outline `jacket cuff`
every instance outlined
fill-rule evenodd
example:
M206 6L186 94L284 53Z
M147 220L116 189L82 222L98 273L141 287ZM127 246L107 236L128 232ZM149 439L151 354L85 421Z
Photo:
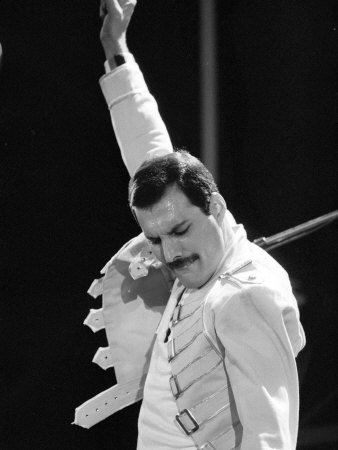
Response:
M143 76L136 62L127 62L100 78L99 83L108 106L110 108L121 99L129 95L142 92L149 92Z

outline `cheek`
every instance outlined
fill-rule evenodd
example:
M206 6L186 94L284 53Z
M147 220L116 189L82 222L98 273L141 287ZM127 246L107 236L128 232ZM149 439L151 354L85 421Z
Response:
M205 227L199 239L199 245L201 249L201 254L208 258L217 259L217 256L221 253L223 253L224 242L223 241L223 237L220 230L213 224L208 224L210 225Z

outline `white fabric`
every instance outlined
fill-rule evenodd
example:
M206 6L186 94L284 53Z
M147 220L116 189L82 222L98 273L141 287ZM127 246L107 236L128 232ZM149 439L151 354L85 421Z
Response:
M304 333L299 321L297 304L290 291L289 281L286 272L265 252L246 241L246 235L242 226L233 227L234 237L222 263L214 277L201 289L188 291L183 300L188 303L196 299L196 295L202 301L207 299L211 311L210 315L215 317L215 327L217 335L224 347L226 365L243 429L242 450L261 450L272 449L291 450L296 448L298 425L298 383L295 357L305 343ZM174 286L172 295L160 324L145 388L139 421L139 432L140 438L138 450L149 449L189 449L189 438L180 438L172 424L177 409L171 393L169 384L170 366L166 361L167 353L163 340L178 297L177 290ZM227 290L222 285L214 287L214 281L218 275L228 268L236 266L237 261L252 257L259 270L262 284L250 285L250 289L235 290L236 294L229 297Z
M257 270L257 284L253 284L236 291L229 297L220 288L213 291L208 300L213 317L217 335L224 348L225 363L232 388L240 420L243 426L242 450L258 450L275 449L288 450L296 448L299 407L299 388L295 357L305 344L305 335L299 320L299 314L296 301L292 293L287 274L277 262L265 252L247 241L240 228L235 234L240 234L239 239L235 239L236 252L230 257L229 265L234 265L238 256L250 256ZM248 275L243 275L241 281L250 280Z
M166 128L159 114L157 104L153 97L149 92L145 83L143 76L136 63L127 63L120 66L112 72L100 78L100 84L111 114L111 117L117 141L121 150L123 160L129 172L131 177L143 161L157 155L165 154L173 151L172 145Z
M252 252L266 280L263 285L240 290L230 298L224 296L222 289L214 291L210 303L210 315L215 317L216 332L224 348L225 361L243 429L243 441L240 450L293 450L296 445L298 422L298 382L296 366L294 358L305 343L304 333L300 323L297 305L292 295L286 274L274 260L262 250L248 243L240 228L233 227L239 239L229 253L225 265L235 262L237 258ZM158 111L155 100L149 93L137 64L127 63L102 78L101 85L109 107L114 128L124 161L131 176L144 160L156 154L171 152L172 148L168 134ZM164 449L190 448L187 440L182 445L188 447L178 447L172 425L175 414L168 383L168 368L163 362L165 354L158 341L153 354L145 392L144 405L141 412L139 427L140 437L139 449L155 450ZM163 330L168 326L168 315L162 319ZM156 410L152 400L162 406ZM155 419L160 423L156 431ZM167 311L172 311L173 305L168 306ZM238 248L243 245L243 255ZM227 213L228 221L234 220ZM164 430L162 423L167 425Z
M141 407L138 424L139 432L137 450L149 450L154 449L161 450L190 450L196 448L190 437L185 436L174 421L175 416L179 413L169 385L169 379L171 375L170 365L168 362L168 356L167 345L164 341L171 317L177 301L177 297L176 292L171 296L157 331L157 336L154 347L151 361L144 390L144 399Z

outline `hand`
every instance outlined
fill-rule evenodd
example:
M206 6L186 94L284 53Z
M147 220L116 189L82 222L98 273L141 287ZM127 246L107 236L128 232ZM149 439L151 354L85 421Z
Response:
M136 4L137 0L101 0L100 9L100 16L103 20L103 23L100 34L100 39L107 58L108 59L117 54L121 53L128 52L128 49L126 41L126 32Z

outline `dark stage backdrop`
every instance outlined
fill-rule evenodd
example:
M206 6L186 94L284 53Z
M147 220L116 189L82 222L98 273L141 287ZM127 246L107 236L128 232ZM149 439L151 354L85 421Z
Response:
M88 431L71 425L74 407L115 383L113 370L104 371L90 363L97 347L107 345L102 331L95 335L81 324L90 308L98 308L101 302L92 300L85 292L100 269L122 244L139 232L127 207L127 176L111 128L109 115L97 83L102 73L103 54L98 38L100 26L97 1L1 0L0 5L0 38L4 53L0 77L1 199L5 218L0 236L2 285L1 306L1 418L0 447L4 449L134 449L136 441L138 405L126 409ZM333 1L320 0L252 1L217 1L219 74L220 188L237 220L245 224L251 239L272 234L337 208L336 197L335 124L337 106L336 39L336 12ZM288 269L297 289L309 346L299 357L301 386L300 449L335 449L338 441L323 444L337 427L337 338L336 225L332 224L321 231L272 253ZM199 75L198 42L199 13L197 0L140 0L130 30L130 45L160 106L160 110L176 146L185 146L195 155L199 156Z

